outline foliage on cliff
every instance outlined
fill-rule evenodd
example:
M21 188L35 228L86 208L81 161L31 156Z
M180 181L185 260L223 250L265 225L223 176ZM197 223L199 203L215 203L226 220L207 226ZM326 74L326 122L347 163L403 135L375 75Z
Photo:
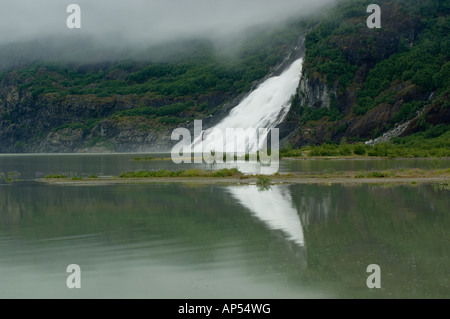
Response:
M324 17L319 22L306 37L306 57L304 67L304 73L310 87L318 86L317 83L328 86L335 93L328 96L329 101L321 101L315 105L302 104L302 91L294 98L291 118L295 117L302 127L294 142L299 145L329 142L339 142L342 137L353 141L375 138L392 128L397 124L413 120L403 135L428 130L437 125L450 123L450 15L450 5L449 1L429 0L399 0L377 1L381 8L381 29L369 29L365 23L369 15L366 11L368 1L356 0L348 0L340 3ZM314 138L299 137L313 131ZM319 107L323 104L328 104L327 108Z
M196 40L150 48L144 57L103 63L87 64L82 61L67 63L59 61L37 61L0 72L0 152L43 151L73 151L97 145L106 146L104 142L111 141L109 148L118 150L113 144L125 144L140 143L151 134L163 130L197 119L205 118L217 111L223 104L248 91L259 80L265 77L295 46L300 36L301 24L294 22L288 26L254 30L240 41L236 41L223 52L208 41ZM120 141L118 135L128 136Z

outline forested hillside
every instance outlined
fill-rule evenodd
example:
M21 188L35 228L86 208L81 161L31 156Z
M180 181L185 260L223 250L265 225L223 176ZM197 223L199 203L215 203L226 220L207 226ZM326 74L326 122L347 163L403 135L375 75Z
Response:
M282 135L290 146L368 142L373 144L390 141L400 145L435 138L445 141L450 127L449 89L450 85L450 2L438 0L402 0L376 1L381 7L381 29L369 29L366 24L368 2L361 0L343 0L327 11L277 27L256 29L224 49L207 40L193 40L156 46L141 51L141 55L86 64L81 57L79 62L37 58L33 60L21 58L25 49L33 51L32 44L23 43L14 50L8 47L0 49L0 152L146 151L141 145L166 146L172 129L178 126L189 126L194 119L204 119L223 114L236 99L241 97L278 66L298 43L303 34L307 33L305 41L306 53L302 76L297 93L293 98L291 110L282 126ZM96 55L87 50L84 55Z
M289 26L253 30L239 41L234 41L234 46L222 50L209 41L193 40L150 47L137 58L123 58L119 61L89 64L81 62L64 63L54 59L33 61L3 71L0 75L0 152L34 152L38 151L57 152L72 152L87 149L117 151L143 150L140 145L166 145L172 129L181 125L186 126L194 119L205 118L219 110L221 106L248 91L286 57L297 44L302 28L301 23L293 22Z
M304 76L297 95L294 100L289 120L291 126L296 125L296 132L291 135L291 143L298 146L309 144L333 143L366 141L377 138L404 123L402 127L391 134L395 137L416 134L418 139L425 137L438 137L450 129L450 106L449 102L450 86L450 19L449 15L450 3L446 1L431 0L425 1L377 1L381 8L381 29L369 29L366 24L366 20L369 15L366 11L367 2L358 0L343 1L323 18L318 23L306 37L306 59L304 67ZM397 143L402 143L402 139L392 139Z

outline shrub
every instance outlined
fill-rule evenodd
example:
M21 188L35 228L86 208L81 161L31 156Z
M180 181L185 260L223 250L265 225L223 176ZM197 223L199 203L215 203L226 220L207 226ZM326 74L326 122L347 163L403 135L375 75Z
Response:
M372 172L368 174L367 177L370 178L384 178L385 176L385 174L378 172Z
M310 156L319 156L317 157L324 156L335 156L339 155L338 150L336 145L326 144L322 144L324 145L313 147L309 155Z
M239 176L243 174L236 168L231 168L233 169L222 169L218 171L213 174L213 177L222 177Z
M362 156L366 155L366 149L365 145L361 144L357 144L353 146L353 151L355 155L359 155Z
M67 178L67 176L66 175L58 174L54 175L52 174L48 174L50 175L46 175L45 178L48 179L60 179Z
M271 181L268 177L262 176L258 176L256 184L260 190L266 190L270 188Z
M390 145L392 144L384 143L379 143L381 144L376 144L368 153L369 156L380 157L388 157L390 153Z
M347 156L352 155L352 147L350 145L346 144L339 146L339 155L343 156Z

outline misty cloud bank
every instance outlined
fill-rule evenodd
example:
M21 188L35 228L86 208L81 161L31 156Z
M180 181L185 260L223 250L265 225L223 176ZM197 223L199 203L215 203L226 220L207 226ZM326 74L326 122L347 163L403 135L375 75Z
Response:
M3 58L3 65L13 57L19 61L11 63L16 64L26 60L26 52L35 54L34 59L45 58L47 53L54 56L62 53L76 55L78 51L95 47L109 52L122 51L126 48L155 45L181 39L199 38L216 41L225 41L242 35L243 31L254 26L269 26L281 23L291 18L308 15L328 5L337 2L335 0L168 0L2 0L0 4L0 58ZM72 2L81 6L81 29L67 29L66 20L69 15L65 10ZM92 53L102 56L101 50Z
M120 35L132 42L167 40L169 38L196 36L214 37L218 35L234 34L254 25L280 22L294 16L309 14L326 4L336 2L332 0L172 0L71 0L67 1L57 0L2 0L0 6L0 42L7 42L25 40L59 34L66 34L70 36L70 32L78 32L99 37L112 37ZM71 3L78 3L82 10L82 30L68 30L66 24L67 17L66 8Z

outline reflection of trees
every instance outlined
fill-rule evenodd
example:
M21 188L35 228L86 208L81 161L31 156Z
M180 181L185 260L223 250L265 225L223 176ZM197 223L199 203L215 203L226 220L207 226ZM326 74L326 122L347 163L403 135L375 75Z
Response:
M285 233L268 228L264 222L259 221L221 187L212 186L152 185L89 187L61 187L27 184L17 184L8 186L0 186L0 233L21 240L26 240L37 247L41 239L95 234L92 240L101 245L124 247L152 243L176 244L177 249L185 247L182 263L203 263L228 258L227 252L233 251L232 256L244 256L240 261L257 268L258 273L280 271L299 286L306 281L314 285L322 283L342 297L448 297L450 293L450 256L450 238L449 191L433 185L412 186L408 185L397 186L357 185L353 186L295 185L286 188L289 196L284 196L283 203L294 206L301 218L307 250L307 258L298 255L298 244L290 244ZM378 263L382 270L382 290L370 293L365 285L367 264ZM307 261L307 269L299 268L299 260ZM138 251L152 256L149 248ZM180 258L178 251L172 258ZM265 195L273 189L259 194Z
M26 202L22 201L16 199L14 195L13 187L9 186L0 186L0 229L3 227L13 228L19 224L21 218L30 214L30 212L27 206Z
M276 268L278 263L298 265L296 251L286 244L285 238L279 238L265 227L257 222L231 197L220 187L212 186L162 185L130 185L91 187L68 187L23 184L5 188L0 197L0 232L35 245L41 240L92 235L91 240L97 245L128 245L167 240L192 250L185 258L197 263L214 260L219 252L229 246L251 256L265 252L267 260L261 267ZM142 253L148 254L150 250Z
M345 297L351 296L364 297L386 296L399 297L450 296L450 286L448 281L443 281L442 278L450 278L450 272L448 268L450 252L450 236L448 230L450 226L449 203L449 193L431 185L413 187L408 185L398 186L387 185L381 186L374 185L342 186L297 185L291 187L293 197L305 226L305 237L308 248L308 270L312 276L321 278L336 283L335 289ZM388 276L383 277L385 289L370 295L365 283L366 276L365 267L372 263L378 263Z
M101 230L114 232L126 225L138 225L151 228L160 221L162 227L170 226L162 223L167 217L178 217L182 220L189 219L202 223L206 223L217 216L217 212L223 213L224 217L230 214L227 208L233 203L229 202L222 205L217 204L227 200L207 187L194 189L189 187L166 187L155 185L151 187L132 186L128 187L117 186L111 187L66 187L35 185L30 184L10 187L3 187L0 199L0 206L2 210L0 226L10 230L16 228L25 236L39 233L39 237L53 237L67 234L68 230L75 233L87 233ZM184 225L178 231L188 231L188 225ZM200 202L203 212L198 212Z

